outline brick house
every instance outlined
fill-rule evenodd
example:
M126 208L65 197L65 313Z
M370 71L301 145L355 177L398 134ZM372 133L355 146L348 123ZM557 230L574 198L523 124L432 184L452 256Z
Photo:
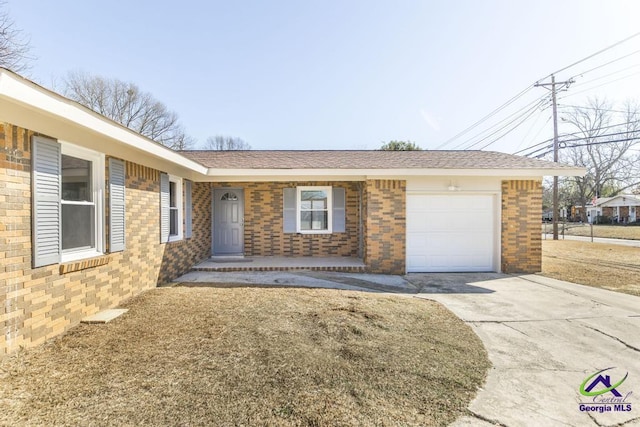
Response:
M591 223L601 222L608 223L623 223L625 224L638 222L640 218L640 196L632 194L621 194L611 197L603 197L595 199L592 203L585 204L587 222ZM577 217L582 217L582 207L578 206L575 209Z
M184 274L196 264L214 255L305 257L351 257L361 259L370 273L402 274L414 271L474 271L537 272L541 264L540 220L542 175L581 175L582 170L552 163L493 152L465 151L384 152L380 151L322 151L174 152L12 72L0 69L0 320L0 355L41 343L79 323L82 318L118 304L125 299Z

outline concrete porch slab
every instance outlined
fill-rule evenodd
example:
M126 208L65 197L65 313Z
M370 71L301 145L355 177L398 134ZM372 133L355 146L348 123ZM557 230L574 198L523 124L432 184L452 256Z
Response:
M81 323L98 324L107 323L129 311L126 309L109 309L100 312L96 314L86 317L81 320Z
M216 259L207 260L193 267L192 271L230 272L241 271L288 271L301 270L324 271L357 272L364 272L366 267L362 259L353 257L277 257L247 257L236 260L225 258L223 263Z

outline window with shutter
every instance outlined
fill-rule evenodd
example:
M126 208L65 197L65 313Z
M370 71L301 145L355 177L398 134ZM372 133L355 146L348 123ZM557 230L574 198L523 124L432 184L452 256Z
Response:
M109 220L110 252L116 252L125 250L125 192L125 162L121 160L111 158L109 161L109 200L110 204L109 213Z
M163 173L160 176L160 239L161 243L165 243L169 241L169 210L170 206L169 197L170 199L169 190L170 192L169 176Z
M60 226L61 222L60 209L60 180L61 146L55 141L39 137L34 137L33 142L32 164L33 224L32 228L33 234L33 267L38 267L60 262Z
M162 173L160 186L161 218L161 242L169 242L181 240L183 237L183 227L182 178Z
M185 238L192 238L192 210L193 212L192 203L192 181L185 181Z
M99 153L67 143L59 143L53 140L41 137L33 137L33 238L34 244L33 265L39 266L62 262L66 262L99 255L103 253L103 222L104 214L101 196L104 186L104 156Z

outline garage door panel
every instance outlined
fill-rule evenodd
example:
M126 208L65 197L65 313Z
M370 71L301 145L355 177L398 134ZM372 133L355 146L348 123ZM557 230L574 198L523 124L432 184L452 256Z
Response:
M407 271L413 272L493 271L496 241L496 217L495 196L489 195L408 195L407 200Z

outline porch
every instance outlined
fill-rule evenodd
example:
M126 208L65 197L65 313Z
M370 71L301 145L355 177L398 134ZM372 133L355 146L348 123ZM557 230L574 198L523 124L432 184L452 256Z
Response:
M294 271L298 270L327 271L362 273L366 271L366 266L361 258L340 256L336 257L296 257L274 256L251 256L249 257L213 257L193 267L192 271L228 272L247 271Z

